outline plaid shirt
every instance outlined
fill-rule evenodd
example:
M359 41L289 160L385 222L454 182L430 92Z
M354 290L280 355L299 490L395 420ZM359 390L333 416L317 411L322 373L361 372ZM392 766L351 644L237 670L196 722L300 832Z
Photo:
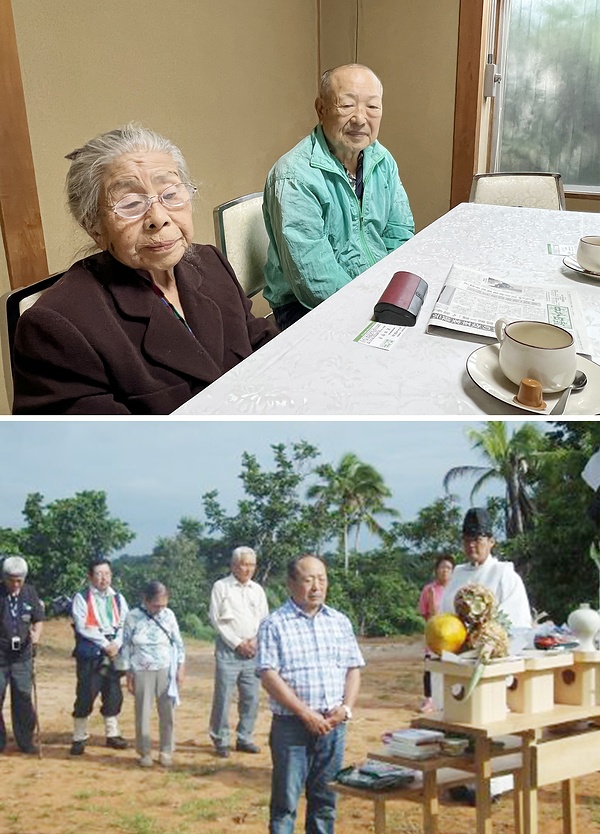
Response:
M262 621L259 631L257 672L274 669L304 703L314 710L324 712L334 708L343 702L346 676L349 669L365 665L349 620L345 615L330 607L324 605L314 617L309 617L289 598L286 603ZM270 697L271 712L281 715L294 714Z

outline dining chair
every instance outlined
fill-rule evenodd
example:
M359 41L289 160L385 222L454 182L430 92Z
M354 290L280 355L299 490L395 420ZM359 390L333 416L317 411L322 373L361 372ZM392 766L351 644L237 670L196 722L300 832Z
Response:
M228 260L248 298L254 296L264 288L265 284L263 269L267 258L268 238L262 213L263 192L256 192L251 194L245 195L217 206L213 211L216 245Z
M59 272L27 286L14 289L0 296L0 352L8 400L11 406L13 395L13 346L17 324L20 316L39 299L43 292L55 283L65 272Z
M540 208L559 210L565 210L565 198L561 175L556 173L542 172L523 172L507 173L500 172L475 174L473 178L469 201L476 203L517 207Z

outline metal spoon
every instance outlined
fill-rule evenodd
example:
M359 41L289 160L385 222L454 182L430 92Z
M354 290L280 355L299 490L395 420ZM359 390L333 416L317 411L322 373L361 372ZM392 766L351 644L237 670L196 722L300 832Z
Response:
M582 371L578 370L571 385L564 390L555 406L550 413L551 415L564 414L571 391L578 391L584 388L587 383L587 375Z

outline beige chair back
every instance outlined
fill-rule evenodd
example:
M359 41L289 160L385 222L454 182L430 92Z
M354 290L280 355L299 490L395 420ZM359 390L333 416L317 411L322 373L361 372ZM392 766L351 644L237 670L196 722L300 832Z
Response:
M256 192L217 206L213 212L216 245L229 261L246 295L251 297L261 291L265 284L263 272L267 256L268 238L262 213L263 196L261 192Z
M474 175L469 202L485 204L560 210L565 210L565 200L564 191L560 174L550 173L537 173L519 172L517 173L500 173L478 174Z

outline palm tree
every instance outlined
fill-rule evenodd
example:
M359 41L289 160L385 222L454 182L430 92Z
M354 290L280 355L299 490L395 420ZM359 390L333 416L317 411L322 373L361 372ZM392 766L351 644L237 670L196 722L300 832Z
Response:
M349 563L349 547L348 542L350 530L354 527L355 533L354 549L358 550L358 541L361 527L365 525L371 533L382 535L383 529L375 517L381 515L394 516L398 515L396 510L385 505L384 500L392 495L380 473L373 466L363 463L354 453L345 453L336 468L327 463L316 468L315 472L321 479L321 483L311 486L307 492L308 498L316 498L322 507L332 508L337 515L340 540L340 547L344 554L344 569L347 574Z
M502 480L505 485L505 529L507 538L512 538L522 533L532 525L534 510L528 487L527 477L537 453L542 449L543 437L533 423L526 423L509 436L506 422L489 421L482 430L471 428L466 429L467 437L471 440L475 449L479 451L486 460L486 465L469 465L454 467L447 472L442 483L448 492L452 482L463 477L476 477L469 499L473 503L477 495L491 480Z

